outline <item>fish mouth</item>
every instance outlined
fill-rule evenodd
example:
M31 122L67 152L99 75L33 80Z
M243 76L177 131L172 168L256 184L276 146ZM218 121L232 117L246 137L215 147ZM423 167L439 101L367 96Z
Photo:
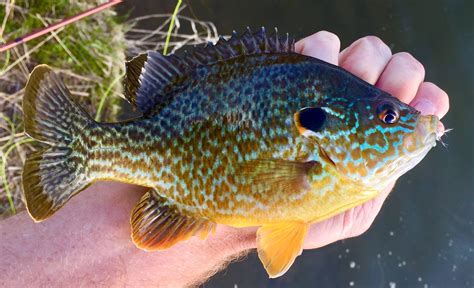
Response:
M417 134L423 137L423 145L428 146L436 146L436 141L440 139L440 138L444 133L444 127L441 123L436 115L420 116L419 124L418 124L416 129Z
M437 135L436 133L432 133L425 137L423 143L425 146L430 146L435 147L436 145Z
M391 163L389 168L386 170L384 175L379 174L377 185L388 183L397 179L418 164L436 144L436 143L445 132L444 127L441 123L436 115L420 115L417 123L412 134L405 137L404 141L404 145L406 149L406 154Z

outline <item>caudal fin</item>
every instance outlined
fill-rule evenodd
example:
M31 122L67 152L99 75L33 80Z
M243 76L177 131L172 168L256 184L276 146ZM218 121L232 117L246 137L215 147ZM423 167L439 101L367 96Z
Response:
M39 65L32 72L26 87L23 102L25 133L31 137L43 143L48 144L49 147L38 150L27 157L22 174L22 184L28 212L35 221L39 222L49 217L62 207L69 199L88 185L87 170L83 149L78 149L82 144L79 136L85 128L94 122L81 107L72 100L70 93L58 76L46 65Z

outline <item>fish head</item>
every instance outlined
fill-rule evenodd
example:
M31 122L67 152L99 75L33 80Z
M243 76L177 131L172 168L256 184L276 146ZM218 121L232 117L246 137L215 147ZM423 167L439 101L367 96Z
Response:
M386 93L382 93L376 96L358 99L331 99L318 103L318 107L308 107L302 109L294 115L294 120L299 131L303 136L310 138L317 142L318 152L318 157L334 167L337 172L371 187L386 185L399 177L419 163L434 145L442 132L437 115L423 115L417 110Z

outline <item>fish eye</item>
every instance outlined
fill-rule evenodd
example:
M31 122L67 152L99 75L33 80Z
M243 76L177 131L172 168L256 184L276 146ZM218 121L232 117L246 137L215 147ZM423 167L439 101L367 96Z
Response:
M326 116L324 110L321 108L311 108L307 107L309 108L303 108L303 109L299 111L299 125L304 128L310 130L314 132L318 132L321 128L326 120Z
M388 124L393 124L397 122L399 118L399 114L398 109L391 104L387 103L382 103L377 109L377 113L378 117L383 123Z

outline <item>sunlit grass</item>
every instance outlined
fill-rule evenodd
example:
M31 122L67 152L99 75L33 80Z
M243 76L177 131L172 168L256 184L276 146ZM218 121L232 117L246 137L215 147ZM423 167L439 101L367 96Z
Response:
M21 102L29 73L35 65L45 63L61 73L75 99L91 113L96 121L114 121L124 105L121 81L124 75L124 60L147 50L153 50L173 53L184 45L194 45L218 40L217 30L213 23L184 16L181 12L187 7L178 1L173 14L161 14L149 15L125 21L122 17L118 17L113 10L107 10L24 44L0 54L0 179L0 220L24 209L21 188L21 172L26 155L35 149L36 143L23 133ZM23 35L103 2L90 0L75 1L55 0L36 1L32 0L0 0L0 43ZM152 20L156 28L149 30L140 28L140 23Z
M121 95L121 82L114 80L124 73L125 47L124 33L125 27L122 20L118 18L113 10L106 10L72 24L0 54L0 178L0 218L10 215L23 208L20 180L21 171L25 156L33 150L35 143L23 134L21 102L29 73L35 65L45 63L61 71L72 93L79 102L91 112L102 103L107 95ZM63 0L7 0L0 2L0 42L3 43L44 27L102 3L104 1L90 0L75 1ZM119 108L119 97L110 97L108 102L101 111L105 119L114 120ZM103 91L109 91L104 96Z
M172 15L168 31L166 37L163 51L163 55L167 55L168 49L169 44L171 36L175 23L177 14L178 14L180 6L181 6L182 2L182 0L178 0L176 6Z

